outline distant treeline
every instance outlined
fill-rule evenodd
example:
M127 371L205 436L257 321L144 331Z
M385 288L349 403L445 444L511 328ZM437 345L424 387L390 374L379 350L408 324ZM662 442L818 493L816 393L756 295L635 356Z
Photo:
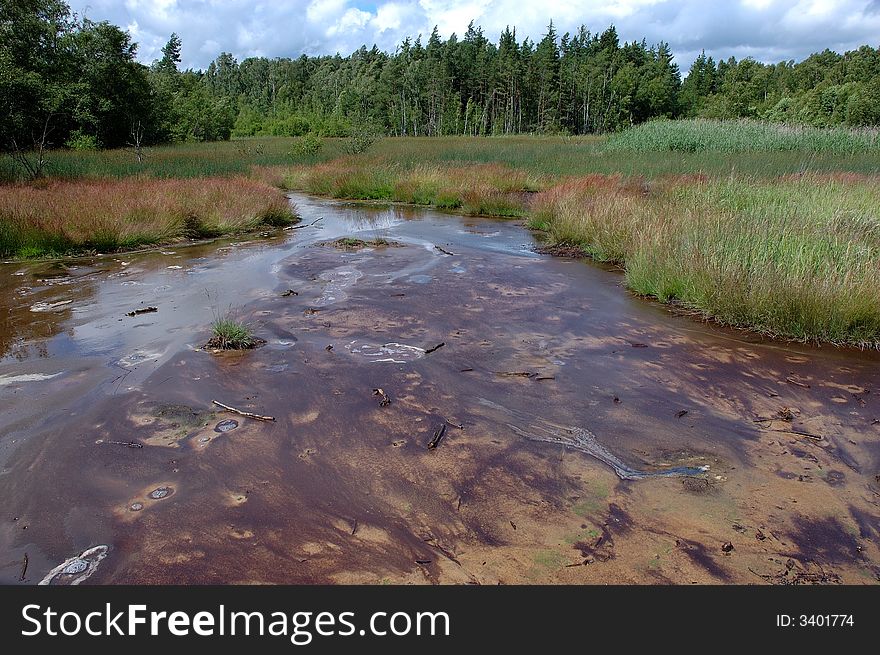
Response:
M113 147L170 141L227 139L233 135L348 135L354 127L394 135L495 135L532 132L583 134L611 132L658 117L754 118L819 126L880 124L880 48L865 46L843 55L827 50L798 63L791 61L768 65L750 59L718 61L701 54L683 81L668 44L621 43L614 26L598 34L584 28L560 36L551 23L541 40L518 39L515 29L505 29L497 44L491 41L472 23L462 37L440 38L436 28L428 38L406 39L393 54L362 47L347 57L249 58L239 63L231 54L223 53L204 71L179 71L181 41L172 34L161 58L148 67L135 62L136 48L128 33L108 23L76 18L62 0L0 0L0 148L27 148L40 141L72 147Z

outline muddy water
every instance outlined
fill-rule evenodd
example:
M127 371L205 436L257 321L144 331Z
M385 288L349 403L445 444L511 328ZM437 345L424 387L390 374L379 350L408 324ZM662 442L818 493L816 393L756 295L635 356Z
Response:
M880 574L880 359L877 354L774 344L677 316L624 292L619 275L581 262L536 255L531 235L516 223L406 209L361 207L305 197L293 197L308 227L258 239L78 261L0 266L0 498L0 582L29 584L290 582L564 583L876 583ZM250 323L266 344L252 352L219 354L202 351L212 317L229 311ZM347 251L327 244L342 236L387 239L392 245ZM275 419L262 422L219 409L212 400ZM150 306L157 312L126 315Z

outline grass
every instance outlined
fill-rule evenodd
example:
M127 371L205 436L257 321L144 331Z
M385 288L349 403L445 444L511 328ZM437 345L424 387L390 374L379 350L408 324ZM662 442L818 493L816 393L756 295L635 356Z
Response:
M255 337L251 328L243 322L237 321L228 316L217 316L211 324L212 336L206 345L207 348L221 350L238 350L251 349L257 346L259 342Z
M255 180L239 177L190 180L160 180L145 178L118 180L45 181L38 184L19 184L0 186L0 256L24 258L92 251L107 252L190 239L199 239L244 232L267 226L282 226L296 221L291 205L280 191Z
M760 152L828 153L837 155L880 154L880 128L821 128L746 120L723 121L702 119L685 120L655 120L614 135L608 141L604 149L609 152L638 153L676 152L683 153L737 153Z
M222 142L174 144L147 148L142 162L138 162L134 153L127 149L92 151L55 150L49 153L46 174L51 179L60 179L149 177L159 179L182 179L221 176L246 175L253 165L307 164L343 154L343 147L339 140L328 140L321 155L297 153L297 139L276 137ZM0 182L19 182L21 173L9 156L0 156Z
M634 292L674 304L724 324L748 328L775 337L880 348L880 190L877 179L851 175L821 176L812 174L766 180L740 178L712 181L704 177L666 178L649 182L638 178L596 176L570 181L545 192L536 200L531 226L547 230L554 244L577 245L593 258L623 266L627 284Z
M259 179L301 191L338 198L393 201L459 211L469 214L512 217L526 214L522 195L545 188L547 183L544 177L496 163L474 164L463 166L424 164L405 166L398 162L383 158L350 156L310 166L300 166L288 168L256 168L253 172Z
M382 238L381 237L369 240L364 240L356 238L346 237L330 242L326 242L321 245L330 245L343 250L357 250L365 248L373 248L396 247L402 244Z

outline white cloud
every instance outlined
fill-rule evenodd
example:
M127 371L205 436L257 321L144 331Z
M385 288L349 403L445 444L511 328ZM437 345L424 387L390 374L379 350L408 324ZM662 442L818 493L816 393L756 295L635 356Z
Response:
M73 9L93 20L107 20L127 27L139 44L139 58L148 63L160 55L160 50L173 30L183 38L183 66L203 68L222 51L229 51L239 58L254 55L297 57L301 54L348 54L364 44L392 51L406 36L428 35L435 24L444 38L455 32L460 36L471 20L482 27L487 37L495 40L506 25L517 28L518 38L540 39L552 17L558 33L573 32L582 23L595 34L614 22L622 40L668 41L684 70L702 49L716 58L752 56L763 61L798 59L826 48L845 50L867 43L877 48L880 31L880 0L741 0L737 2L705 2L701 0L570 0L553 4L544 0L279 0L256 3L246 0L69 0Z

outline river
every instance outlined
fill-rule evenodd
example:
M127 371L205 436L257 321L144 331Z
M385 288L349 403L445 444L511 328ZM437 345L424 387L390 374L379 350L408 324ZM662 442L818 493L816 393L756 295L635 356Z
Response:
M248 239L62 261L0 264L0 498L0 582L7 583L680 583L876 583L880 574L880 358L877 353L776 342L701 322L627 293L620 274L588 263L536 254L534 236L516 221L468 217L406 207L366 206L293 194L303 227ZM229 314L248 323L266 343L253 351L216 353L203 350L214 317ZM349 250L332 245L338 238L385 239L390 245ZM214 401L276 420L256 420L223 410Z

